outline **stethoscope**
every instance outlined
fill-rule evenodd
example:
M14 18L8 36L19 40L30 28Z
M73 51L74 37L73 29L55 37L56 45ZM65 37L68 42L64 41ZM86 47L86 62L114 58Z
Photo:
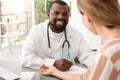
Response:
M68 56L67 54L69 61L70 59L70 51L69 53L70 44L67 38L66 32L66 28L64 31L65 37L65 39L62 45L62 54L63 56L63 51L65 43L67 43L68 47ZM49 29L50 23L48 23L47 28L47 35L48 41L49 53L52 53L51 48L49 35Z

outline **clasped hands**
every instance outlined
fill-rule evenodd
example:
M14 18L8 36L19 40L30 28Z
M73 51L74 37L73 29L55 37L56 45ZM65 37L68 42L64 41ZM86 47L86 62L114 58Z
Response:
M60 71L58 70L62 71L66 71L70 69L73 64L74 63L66 59L58 59L60 60L56 60L54 64L54 66L48 66L44 65L44 64L40 66L40 73L44 75L53 75L54 73L54 71Z

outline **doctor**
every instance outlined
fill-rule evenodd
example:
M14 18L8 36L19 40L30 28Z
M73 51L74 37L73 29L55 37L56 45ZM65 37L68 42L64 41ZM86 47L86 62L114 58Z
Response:
M78 61L81 63L86 65L89 66L92 64L93 60L94 53L91 50L86 43L82 34L78 31L74 29L68 24L69 18L69 14L70 10L69 7L64 1L60 0L54 0L50 5L47 13L49 20L36 26L31 29L24 45L22 50L21 59L21 65L25 67L31 67L29 68L39 69L40 65L43 64L49 65L53 65L57 68L62 71L66 71L67 70L72 66L74 61L75 61L76 57L78 57Z

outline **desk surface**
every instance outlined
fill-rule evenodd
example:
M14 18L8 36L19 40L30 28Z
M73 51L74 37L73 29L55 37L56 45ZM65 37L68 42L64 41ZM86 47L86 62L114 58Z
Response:
M19 61L9 60L0 60L0 67L1 67L10 71L20 76L21 76L21 73L24 72L39 72L39 70L27 68L22 67L24 68L21 68L20 63ZM40 80L61 80L57 78L52 76L46 76L40 75ZM0 79L1 80L1 77Z
M36 73L40 71L38 70L29 68L25 68L20 66L20 62L16 60L0 60L0 67L4 68L20 76L21 76L21 73L24 72L36 72ZM61 80L57 78L52 76L46 76L40 75L40 80ZM82 66L81 64L80 66ZM1 80L1 79L0 78L0 80Z

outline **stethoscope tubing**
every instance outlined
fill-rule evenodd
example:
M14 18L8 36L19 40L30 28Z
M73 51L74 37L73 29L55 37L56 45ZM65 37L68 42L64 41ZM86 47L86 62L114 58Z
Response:
M49 50L51 48L50 43L49 33L49 29L50 23L48 23L47 28L47 34L48 44Z
M50 41L49 33L49 29L50 23L48 23L47 28L47 32L48 44L49 50L51 48ZM62 45L62 47L63 49L66 42L68 45L68 51L70 47L70 44L68 40L67 41L66 29L64 31L65 36L65 40Z

